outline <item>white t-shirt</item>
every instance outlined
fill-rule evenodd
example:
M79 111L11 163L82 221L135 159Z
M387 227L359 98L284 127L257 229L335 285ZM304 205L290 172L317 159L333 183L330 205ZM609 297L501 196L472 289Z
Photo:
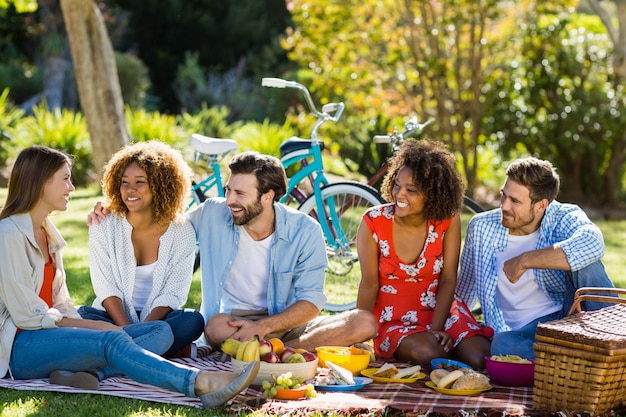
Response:
M534 269L528 269L516 283L511 283L503 272L503 266L505 261L528 251L535 250L539 235L539 231L523 236L508 235L508 244L504 251L496 253L496 267L498 272L497 289L496 295L498 304L503 313L504 320L511 330L517 330L535 319L562 309L561 305L550 298L537 284Z
M224 295L221 301L220 312L229 313L234 309L239 309L253 311L268 311L267 294L269 278L269 252L274 237L274 233L262 240L256 241L250 236L243 226L236 226L239 230L240 241L238 247L238 251L232 269L224 284Z
M157 262L146 265L137 266L136 269L133 296L133 305L136 311L142 311L149 296L152 290L153 284L153 276Z

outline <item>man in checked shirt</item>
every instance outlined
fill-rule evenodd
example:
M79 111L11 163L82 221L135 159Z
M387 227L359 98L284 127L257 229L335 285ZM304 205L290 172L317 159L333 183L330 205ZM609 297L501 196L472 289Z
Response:
M531 157L514 161L507 169L505 182L501 190L500 207L473 217L468 226L461 260L456 293L472 308L479 300L484 316L485 324L496 330L491 347L491 355L518 355L525 358L534 358L533 346L537 323L564 318L573 302L575 290L582 287L613 287L601 261L604 251L604 241L600 230L577 205L560 203L556 200L560 184L559 176L550 162ZM587 302L582 306L586 310L595 310L609 305L601 302Z

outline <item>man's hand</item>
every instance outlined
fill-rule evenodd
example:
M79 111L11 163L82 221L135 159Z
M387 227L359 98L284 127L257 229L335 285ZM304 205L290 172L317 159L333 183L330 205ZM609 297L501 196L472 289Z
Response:
M235 320L233 319L228 321L229 326L233 327L235 331L230 338L241 341L245 341L250 340L256 335L261 339L263 339L267 333L267 329L262 325L261 321L254 321L242 319Z
M522 265L522 258L524 254L521 254L504 262L503 267L503 271L505 275L511 283L516 283L522 276L526 272L527 268Z
M97 201L95 205L93 211L88 214L87 223L88 227L94 224L96 225L100 225L100 219L104 220L109 212L109 210L103 206L101 201Z

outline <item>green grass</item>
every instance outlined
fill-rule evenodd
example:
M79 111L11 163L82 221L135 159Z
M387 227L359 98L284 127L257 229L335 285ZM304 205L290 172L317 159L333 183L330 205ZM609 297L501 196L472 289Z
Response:
M208 415L205 411L184 406L168 405L102 395L81 395L34 391L24 391L0 389L0 417L36 415L40 417L64 417L94 415L101 416L134 416L157 417L185 416L190 417ZM68 287L76 304L90 304L94 297L89 277L88 230L86 223L87 216L101 196L97 188L80 189L73 193L68 211L55 215L53 220L69 244L64 253L64 262L68 278ZM626 288L626 264L622 255L626 252L626 221L597 221L604 235L606 244L605 267L617 287ZM196 272L193 282L187 306L193 308L200 308L200 277ZM4 203L6 190L0 188L0 201ZM228 414L216 412L209 415L216 416L224 416ZM320 412L319 416L328 415ZM250 415L264 415L256 413Z

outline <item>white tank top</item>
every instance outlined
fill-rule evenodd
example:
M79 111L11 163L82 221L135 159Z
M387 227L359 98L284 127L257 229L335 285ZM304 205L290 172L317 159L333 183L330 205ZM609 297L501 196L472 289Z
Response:
M133 305L136 311L142 311L153 287L153 278L154 272L157 262L146 265L137 266L136 269L133 294Z

